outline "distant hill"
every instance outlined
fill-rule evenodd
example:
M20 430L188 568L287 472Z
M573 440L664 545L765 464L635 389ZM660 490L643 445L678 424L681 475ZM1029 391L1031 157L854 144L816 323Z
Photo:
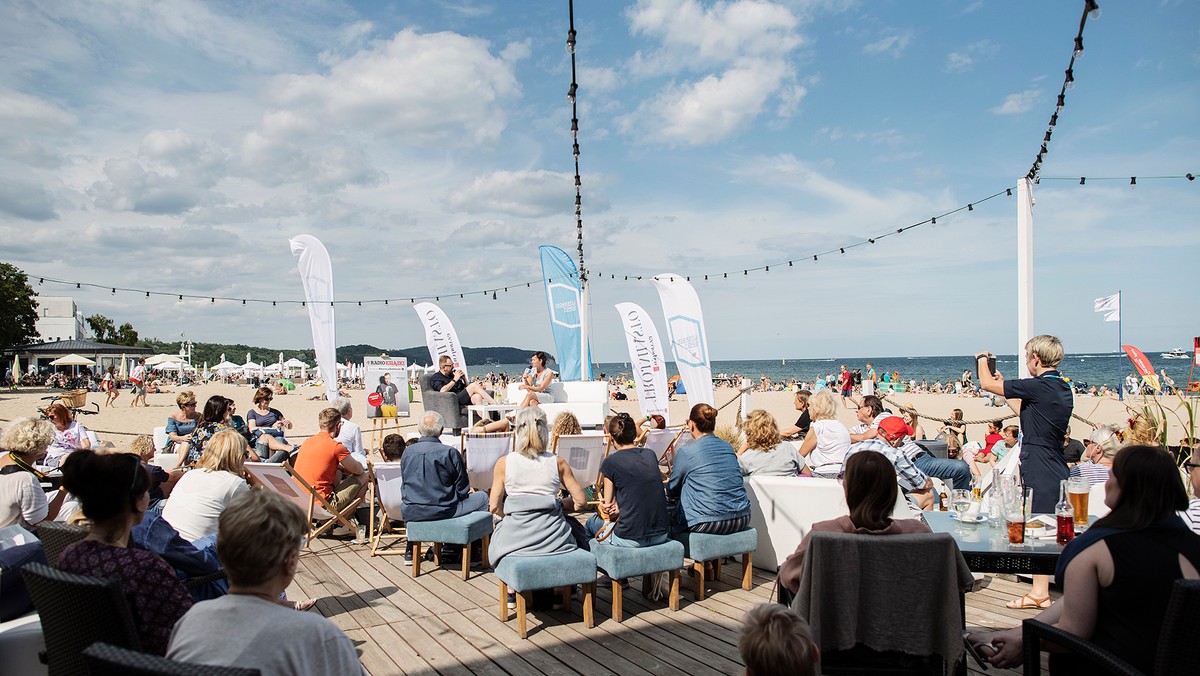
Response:
M294 357L310 364L315 364L315 354L313 350L283 350L238 344L192 343L192 362L198 365L208 362L211 366L219 363L222 353L228 361L239 364L245 363L246 355L250 354L250 359L261 364L269 364L278 361L281 352L285 361ZM385 354L396 357L404 356L411 364L429 364L429 351L426 346L387 349L365 344L339 346L336 351L338 362L360 363L365 356L375 357ZM527 362L534 350L514 347L463 347L464 354L469 366L482 366L490 360L499 364L522 364ZM156 353L179 354L180 342L165 342L155 339L139 340L139 346L152 348ZM554 362L554 356L550 354L550 361Z

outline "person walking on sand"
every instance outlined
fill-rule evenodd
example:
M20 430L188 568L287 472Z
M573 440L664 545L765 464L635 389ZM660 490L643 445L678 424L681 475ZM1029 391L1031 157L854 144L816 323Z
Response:
M146 375L145 358L140 358L130 374L130 382L132 386L132 394L133 398L130 404L131 407L136 407L141 400L141 406L148 406L146 399L146 386L145 381Z
M115 402L120 393L116 385L116 379L113 366L109 366L101 382L101 389L106 392L106 396L105 407L115 407Z
M840 373L838 377L841 390L841 396L843 403L846 408L854 408L858 406L853 400L852 396L853 392L853 377L844 364L840 365Z

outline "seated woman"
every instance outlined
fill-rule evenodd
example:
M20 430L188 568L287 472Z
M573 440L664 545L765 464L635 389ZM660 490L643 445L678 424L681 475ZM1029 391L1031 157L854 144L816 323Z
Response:
M1159 636L1174 581L1180 579L1200 579L1200 540L1175 513L1189 504L1174 459L1160 447L1131 445L1117 453L1106 487L1105 504L1113 509L1065 547L1058 561L1055 579L1064 591L1060 600L1035 618L1102 646L1144 673L1153 673ZM994 666L1012 668L1022 663L1022 629L1017 628L969 637ZM1068 656L1051 654L1052 673L1056 667L1071 664Z
M162 517L176 529L183 538L202 549L214 540L220 515L232 499L240 493L250 490L243 474L248 448L244 438L231 428L216 432L205 445L203 454L193 470L186 473L175 485L162 511Z
M1072 477L1085 477L1090 485L1105 483L1110 475L1113 462L1122 445L1121 439L1118 431L1113 426L1101 426L1093 431L1085 444L1084 461L1071 467L1068 474Z
M0 527L15 525L30 527L48 519L52 520L57 516L67 492L59 489L49 501L40 483L46 477L33 467L46 453L47 448L54 439L54 427L48 422L28 417L15 419L4 431L0 446L9 453L0 458Z
M544 412L535 407L518 410L515 422L515 450L496 462L488 507L492 513L502 518L496 526L490 542L489 557L494 566L507 555L533 556L565 553L576 549L576 541L564 517L564 511L570 511L586 502L584 494L565 459L550 452L548 448L548 430ZM559 493L565 486L571 498L560 501Z
M84 514L91 522L91 529L85 539L66 548L59 557L56 567L67 572L102 578L116 578L130 603L132 613L144 650L159 655L164 655L173 626L193 604L192 598L169 564L153 552L129 547L130 534L133 527L142 521L148 505L150 479L137 456L126 453L98 454L88 450L74 452L63 467L64 487L79 499Z
M901 407L901 416L906 424L907 424L913 429L912 440L924 440L926 437L925 432L919 421L919 415L915 409L908 407Z
M745 442L737 457L742 475L781 476L796 476L804 466L804 462L792 444L782 440L778 426L773 416L764 410L756 409L749 413L744 424Z
M582 428L576 416L571 411L562 411L555 419L552 424L550 431L550 443L549 447L553 452L557 452L558 442L560 436L565 435L575 435L582 434Z
M187 446L201 418L197 408L197 400L193 390L186 390L179 393L175 399L179 410L168 418L166 424L166 433L169 439L163 452L174 453L177 445Z
M748 527L750 518L750 505L743 482L735 451L727 442L713 435L717 417L717 409L702 402L692 407L686 425L694 440L677 451L667 487L667 497L679 499L678 508L672 518L673 533L693 532L715 534L729 534L742 531Z
M46 415L55 428L54 440L47 450L44 465L51 467L58 467L71 452L82 449L91 449L91 443L85 427L77 421L73 421L70 409L60 403L54 403L46 409Z
M285 430L291 429L293 425L279 410L269 406L274 396L269 387L259 387L253 397L254 407L246 414L247 428L254 444L256 454L264 459L280 452L291 453L297 448L288 442L285 437Z
M809 411L813 420L809 431L797 453L805 459L814 477L836 479L842 468L842 464L851 443L849 430L835 418L838 405L836 397L831 391L824 389L814 394L809 401Z
M809 534L805 535L793 554L788 557L780 567L779 580L781 585L794 593L798 592L804 557L811 539L811 531L853 533L869 535L884 535L931 532L927 524L915 519L891 519L896 500L897 476L894 466L883 454L872 451L863 451L851 455L846 461L843 484L849 515L814 523Z
M537 351L531 357L531 367L524 372L522 384L517 387L526 393L518 407L523 408L531 406L536 406L540 403L554 403L553 395L547 391L555 373L546 367L548 357L545 352Z
M186 466L194 466L203 455L205 444L217 433L231 428L229 417L228 400L220 395L213 395L206 403L202 417L195 430L188 441L188 452L181 465Z
M669 539L669 520L666 499L655 451L635 445L639 428L628 413L619 413L607 421L606 432L614 448L601 463L602 495L597 514L589 517L585 527L589 538L602 532L606 522L615 522L603 540L613 545L625 547L644 547L663 543Z

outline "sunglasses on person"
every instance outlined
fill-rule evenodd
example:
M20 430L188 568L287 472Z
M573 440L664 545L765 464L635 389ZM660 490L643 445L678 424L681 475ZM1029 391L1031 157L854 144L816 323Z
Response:
M1188 462L1184 462L1182 466L1188 470L1200 469L1200 463L1195 463L1190 461Z

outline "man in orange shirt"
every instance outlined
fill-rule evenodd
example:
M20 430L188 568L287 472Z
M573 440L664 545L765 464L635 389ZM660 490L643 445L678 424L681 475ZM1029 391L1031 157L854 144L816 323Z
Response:
M299 448L294 471L330 502L334 509L340 510L359 496L365 488L367 475L362 464L352 456L346 446L335 440L342 426L342 416L336 408L326 408L319 413L319 424L321 431L304 442ZM343 479L335 485L338 468L342 470ZM365 521L358 518L359 531L365 530ZM357 511L366 511L365 507Z

